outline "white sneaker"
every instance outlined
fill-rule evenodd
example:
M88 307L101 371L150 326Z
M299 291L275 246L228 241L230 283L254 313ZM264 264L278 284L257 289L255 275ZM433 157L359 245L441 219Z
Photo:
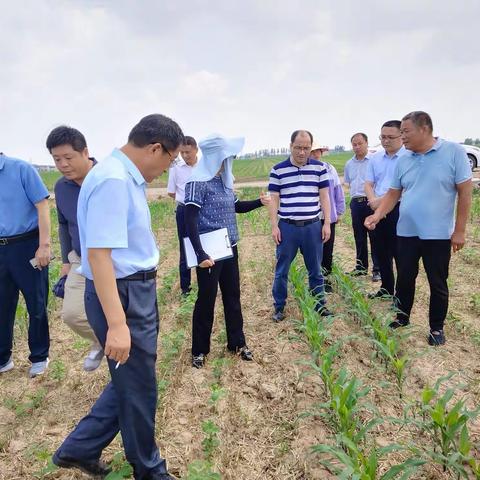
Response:
M84 360L83 369L88 372L96 370L99 367L104 356L104 352L103 349L93 348Z
M14 363L12 359L12 357L10 357L10 359L4 365L0 366L0 373L4 373L9 371L13 369L14 367Z
M49 358L47 357L46 361L32 363L32 365L29 371L29 377L32 378L44 374L48 366L49 362Z

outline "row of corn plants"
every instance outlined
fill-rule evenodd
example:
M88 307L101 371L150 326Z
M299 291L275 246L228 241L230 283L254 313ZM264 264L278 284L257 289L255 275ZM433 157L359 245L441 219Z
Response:
M388 325L393 320L391 312L374 312L372 303L362 290L360 281L350 275L343 273L343 271L336 263L332 270L332 277L338 293L342 296L348 306L348 312L352 319L362 327L372 340L376 355L380 362L385 364L386 369L391 371L395 377L398 390L400 397L402 397L406 370L409 361L407 356L401 350L398 331L394 335Z
M302 316L302 321L297 322L296 327L303 334L312 354L311 370L319 376L322 382L325 401L317 404L312 412L305 414L323 418L334 433L334 445L319 444L313 447L313 452L323 454L319 460L324 466L344 479L370 480L379 479L385 480L397 478L407 479L425 461L415 456L411 456L401 463L390 467L386 472L380 474L380 461L387 455L394 451L405 451L404 447L397 444L389 445L385 447L378 447L371 432L373 428L383 422L375 408L367 403L366 397L369 392L369 387L365 386L345 368L338 368L334 362L339 358L342 341L333 342L330 332L334 320L321 318L315 310L318 299L312 296L307 285L305 270L294 263L290 271L290 279L294 296L299 306ZM332 463L332 457L337 463Z

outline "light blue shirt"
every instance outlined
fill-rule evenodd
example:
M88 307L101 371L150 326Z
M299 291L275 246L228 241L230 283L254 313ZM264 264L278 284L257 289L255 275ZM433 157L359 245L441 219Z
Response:
M379 152L371 158L367 168L366 181L374 183L374 192L376 197L382 197L390 188L393 176L399 157L407 151L403 145L394 155L390 156L384 151Z
M22 160L0 155L0 237L8 237L22 234L38 228L38 214L35 204L49 197L49 193L42 181L40 176L36 169L30 164Z
M422 155L407 150L399 159L393 176L391 188L403 191L402 200L400 204L400 214L397 226L397 235L407 237L418 237L422 239L450 239L454 229L454 213L457 194L456 185L469 180L472 176L468 158L464 149L458 144L440 139L437 140L433 147Z
M145 180L135 164L120 150L115 149L111 154L88 173L82 185L79 195L77 213L81 250L81 262L80 273L93 281L93 277L88 260L88 248L112 248L111 256L116 278L122 278L137 272L155 268L159 259L159 253L151 227L151 219L145 192L146 184Z
M352 157L346 164L344 170L344 182L349 184L350 188L350 194L351 198L366 196L365 189L365 183L368 165L370 161L369 154L362 160L357 160L356 156Z

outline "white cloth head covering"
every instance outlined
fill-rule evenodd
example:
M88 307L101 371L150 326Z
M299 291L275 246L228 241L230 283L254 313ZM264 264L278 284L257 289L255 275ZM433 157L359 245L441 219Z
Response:
M201 140L198 145L202 153L202 156L187 182L202 181L208 181L215 177L219 170L224 165L221 175L225 187L233 189L234 176L232 170L233 157L240 153L244 145L245 140L243 137L233 138L227 138L219 134L212 134Z

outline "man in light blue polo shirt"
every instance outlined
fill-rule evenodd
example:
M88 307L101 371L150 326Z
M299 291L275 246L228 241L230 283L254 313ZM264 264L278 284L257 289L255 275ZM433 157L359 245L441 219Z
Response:
M383 150L372 157L368 165L365 184L365 190L370 208L375 211L380 203L381 199L390 188L395 168L399 158L405 151L402 142L400 131L401 122L397 120L389 120L382 125L380 139L382 143ZM393 268L393 259L397 263L396 252L397 239L396 230L399 213L399 202L393 210L389 213L380 222L372 233L372 241L378 259L382 283L380 289L375 293L369 294L369 298L378 298L386 295L393 296L395 292L395 278Z
M29 316L28 340L30 351L29 361L33 362L29 372L30 378L43 374L48 364L49 342L49 331L47 313L48 287L48 265L50 261L50 217L48 201L49 193L35 168L27 162L0 154L0 336L0 374L15 368L12 357L14 323L20 290L23 294Z
M374 246L372 242L372 235L364 225L365 218L373 213L369 205L365 191L365 183L370 156L368 150L368 138L366 134L360 132L354 134L351 138L352 149L355 155L346 163L344 170L344 182L349 185L350 191L350 207L356 250L356 264L354 270L350 273L353 275L367 275L368 269L368 238L370 238L371 254L373 266L372 271L372 281L380 281L379 267Z
M83 418L53 456L53 461L58 467L77 468L103 478L111 470L99 459L103 450L121 432L126 457L133 467L135 479L168 480L172 478L167 472L165 460L161 458L155 442L155 419L157 396L155 368L159 319L156 295L156 270L159 254L151 227L150 213L146 197L146 183L152 181L166 170L178 154L184 136L179 126L172 120L162 115L154 114L143 118L130 132L128 143L120 149L115 149L110 156L89 172L82 184L77 211L81 253L81 272L86 277L85 292L85 307L88 320L107 357L111 380L87 416Z
M398 161L390 188L373 215L366 219L365 224L369 229L374 229L384 216L389 213L402 197L397 227L398 243L398 263L397 296L399 312L395 321L389 325L393 328L408 326L415 293L415 283L421 258L425 268L431 291L429 315L430 329L428 340L429 345L442 345L446 342L443 327L448 308L448 288L447 281L451 249L454 253L464 247L466 225L470 208L472 187L471 172L467 156L463 148L457 144L434 137L431 118L426 112L416 111L408 114L402 119L401 130L403 143L408 150ZM457 200L456 218L454 222L455 206Z

